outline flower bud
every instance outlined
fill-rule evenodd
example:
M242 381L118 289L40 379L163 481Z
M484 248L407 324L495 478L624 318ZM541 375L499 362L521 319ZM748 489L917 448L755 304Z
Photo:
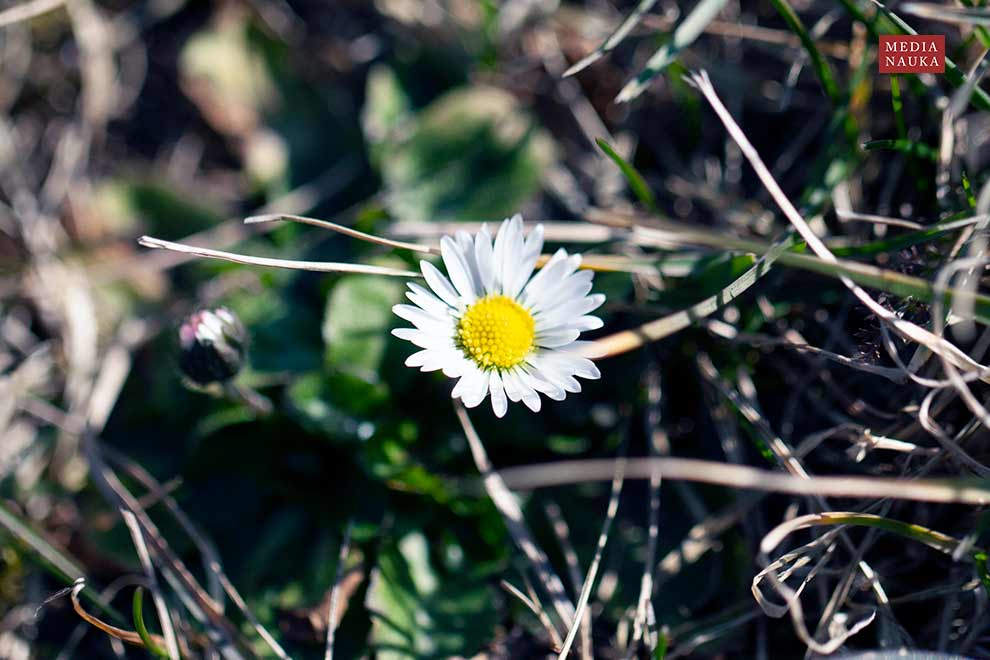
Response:
M201 309L188 316L179 328L179 365L186 378L201 386L229 380L239 372L245 360L247 344L247 333L242 323L233 312L224 306L212 309Z

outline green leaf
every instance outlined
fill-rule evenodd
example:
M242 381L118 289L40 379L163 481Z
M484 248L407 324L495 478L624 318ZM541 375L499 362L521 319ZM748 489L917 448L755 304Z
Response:
M361 114L361 119L364 135L369 144L377 146L385 142L392 132L411 118L411 102L394 71L385 65L375 65L369 70L366 86L366 102ZM383 149L374 149L372 155L378 158L388 153Z
M864 150L868 151L890 149L931 161L937 160L937 155L933 149L924 143L905 139L882 139L869 141L863 144Z
M355 441L366 440L372 426L369 419L359 417L367 414L371 419L388 400L388 388L382 383L372 383L344 371L335 371L329 374L311 373L296 380L286 392L288 407L287 412L309 431L333 437L337 441Z
M595 141L602 150L619 168L636 197L648 208L653 212L657 212L656 202L652 192L649 188L641 174L628 162L611 147L604 139L599 138Z
M409 136L403 140L389 139L381 146L387 155L381 166L386 189L385 204L391 214L404 221L495 220L511 215L538 191L543 171L551 159L551 143L532 118L521 110L513 96L501 90L485 87L473 87L449 92L424 109L412 124Z
M878 3L878 9L893 25L892 33L911 35L918 35L916 31L902 19L883 5ZM945 56L945 77L955 87L962 87L966 82L966 76L959 68L951 58ZM990 110L990 96L980 88L976 86L970 99L970 103L979 110ZM843 4L848 7L851 0L843 0Z
M809 56L814 69L826 93L833 103L838 104L842 102L842 95L827 61L822 55L802 22L787 0L770 0L790 28L798 37Z
M147 629L143 616L143 588L139 586L134 591L132 602L132 613L135 626L137 632L149 652L156 656L167 658L168 654L165 650L157 646L152 639Z
M366 604L373 617L370 642L380 660L398 660L430 658L471 657L483 649L493 635L496 621L490 592L483 579L464 570L439 570L431 561L431 557L440 554L437 547L431 554L430 543L421 532L410 532L395 545L386 548L380 555L378 565L372 576ZM456 546L453 555L462 551Z
M329 364L344 371L362 376L373 383L377 378L376 373L383 357L389 337L390 328L401 325L400 320L392 314L391 307L402 300L403 283L390 278L359 276L343 276L334 286L328 299L323 324L323 337L326 344L326 357Z
M693 43L711 21L715 19L728 0L700 0L692 11L674 30L672 39L659 48L648 61L643 71L625 85L616 98L617 103L627 102L636 98L647 88L654 78L664 71L669 64L675 60L681 50Z

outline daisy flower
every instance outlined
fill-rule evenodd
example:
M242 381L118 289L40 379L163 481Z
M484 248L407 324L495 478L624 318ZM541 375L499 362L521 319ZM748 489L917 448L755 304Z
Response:
M427 371L442 370L446 376L458 379L451 395L473 409L490 396L494 413L501 418L507 411L508 401L522 402L536 413L541 407L540 393L558 401L582 389L575 377L598 379L601 373L591 361L577 354L579 333L603 327L600 318L588 315L606 300L603 294L591 294L593 272L577 270L582 258L559 249L535 276L533 272L543 246L544 226L538 225L524 238L522 217L518 214L502 223L493 242L486 226L472 238L465 230L441 239L441 253L448 276L426 260L421 262L421 270L429 289L411 281L406 295L414 305L399 304L392 308L395 314L416 326L392 330L394 335L423 349L407 358L405 365Z

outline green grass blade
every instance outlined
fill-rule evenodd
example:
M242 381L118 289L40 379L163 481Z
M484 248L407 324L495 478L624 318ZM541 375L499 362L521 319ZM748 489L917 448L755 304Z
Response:
M867 151L882 150L892 150L934 162L938 159L936 152L926 144L906 139L880 139L869 141L863 144L863 148Z
M563 76L567 77L575 74L592 64L619 45L639 22L642 17L656 4L657 0L642 0L635 9L605 41L589 55L583 58L564 72Z
M918 35L917 31L908 25L905 21L878 2L874 2L882 13L892 23L894 28L901 34L912 35ZM947 55L945 61L945 77L955 87L962 87L966 81L966 76ZM990 110L990 96L980 88L976 87L970 101L975 108L982 110Z
M891 93L891 102L894 115L898 138L901 139L907 139L906 125L903 112L903 103L900 90L899 78L893 74L890 79Z
M819 50L802 22L787 0L770 0L790 28L799 38L812 63L813 67L826 94L834 104L839 105L843 102L842 94L836 82L830 66Z
M657 212L656 200L641 174L633 166L614 150L604 139L599 138L595 141L602 150L619 168L636 197L649 209L653 212Z
M616 98L617 103L629 102L639 96L660 73L676 58L680 51L695 41L708 25L724 7L728 0L700 0L692 11L673 32L672 39L660 47L648 61L643 71L625 85Z
M156 645L147 629L143 616L143 588L139 586L134 591L132 602L132 612L135 628L142 641L149 652L156 656L164 658L169 658L168 653L163 649Z

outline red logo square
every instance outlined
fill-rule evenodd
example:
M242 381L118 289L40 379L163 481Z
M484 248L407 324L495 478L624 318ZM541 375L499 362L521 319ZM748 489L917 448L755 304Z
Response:
M945 73L945 35L915 35L909 36L879 35L879 73L884 74L911 73Z

